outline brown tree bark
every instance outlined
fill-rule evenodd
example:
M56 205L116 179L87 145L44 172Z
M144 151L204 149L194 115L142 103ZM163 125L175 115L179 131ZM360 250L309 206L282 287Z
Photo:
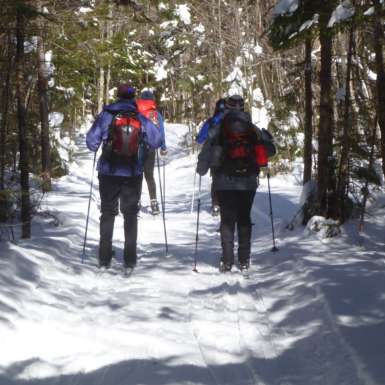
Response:
M312 104L313 95L312 90L312 63L311 56L312 46L312 42L310 37L308 37L305 42L305 116L304 139L304 167L303 184L307 183L311 179L312 175L312 148L313 128L312 121L313 117Z
M373 0L375 10L374 41L375 59L377 76L376 83L376 100L377 98L376 108L378 123L381 134L381 147L382 165L384 176L385 174L385 73L383 52L384 38L384 31L382 14L383 10L382 9L383 7L379 0Z
M43 23L39 21L39 36L37 36L37 58L38 62L37 65L38 77L37 84L39 103L41 130L40 136L41 148L42 183L42 191L47 192L51 190L51 165L49 127L49 121L48 116L49 112L48 101L48 79L49 75L46 63L45 54L45 50L43 34ZM41 12L41 1L38 1L38 8Z
M332 51L333 41L331 33L327 27L327 24L333 7L331 1L325 1L323 7L320 18L320 33L321 55L320 84L319 130L318 135L318 194L319 214L326 217L330 217L331 211L328 198L333 194L333 183L334 171L332 167L332 147L333 125L333 110L332 87Z
M22 9L18 6L16 17L16 56L15 60L16 66L16 91L17 113L19 137L19 163L20 175L21 197L21 206L22 238L30 238L31 234L31 208L30 199L29 176L28 144L27 137L26 112L24 101L25 94L24 77L24 51L25 29L25 17Z
M338 212L338 219L343 222L346 215L345 211L347 194L350 149L351 149L350 134L352 131L352 119L351 96L350 88L352 69L352 63L354 40L354 26L351 26L349 33L349 44L347 56L346 78L345 85L344 111L343 122L343 132L341 144L341 153L338 173L337 196L337 200L338 204L336 205Z
M1 126L0 127L0 190L3 190L5 187L5 174L6 152L6 141L7 133L8 117L9 107L10 89L10 85L12 66L13 55L12 54L12 44L11 33L8 37L7 58L7 70L6 70L4 86L2 95L3 99Z
M106 39L110 42L111 39L113 35L113 8L112 4L109 0L108 3L108 15L106 23ZM107 65L105 76L105 96L104 100L105 104L109 104L110 94L109 96L111 77L111 63L109 58Z

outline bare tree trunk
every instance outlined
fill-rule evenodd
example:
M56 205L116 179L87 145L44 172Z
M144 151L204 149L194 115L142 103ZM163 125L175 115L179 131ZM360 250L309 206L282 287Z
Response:
M218 28L219 48L219 57L220 77L220 93L222 96L223 90L223 54L222 33L222 23L221 4L221 0L218 0Z
M319 214L329 218L330 211L329 198L331 192L333 180L333 170L331 166L333 123L333 110L332 87L332 38L327 28L327 24L330 14L330 2L326 2L324 12L321 12L320 23L321 64L320 75L320 95L318 145L319 145L318 154L318 194Z
M19 145L20 157L19 161L21 193L21 204L22 238L30 238L31 234L31 210L29 184L29 171L28 148L27 137L26 114L26 110L23 98L25 97L24 76L24 70L23 66L24 62L25 19L23 14L23 10L19 8L17 11L16 30L16 89L17 111L19 135Z
M99 60L99 72L97 84L97 114L98 114L102 111L104 103L105 89L105 77L104 62L103 64L101 60ZM104 40L104 25L102 22L101 26L100 37L101 42L105 41Z
M362 188L363 198L361 208L359 226L358 224L358 229L361 233L362 232L364 228L364 222L366 210L366 206L369 195L369 181L370 180L366 179L364 187ZM377 128L377 115L374 120L370 146L370 151L368 169L372 171L373 167L375 159L375 148Z
M1 123L0 130L0 190L3 190L5 186L5 174L6 152L6 139L7 135L8 115L9 109L10 87L10 78L12 67L12 43L11 34L8 37L7 58L8 60L5 81L3 92L3 106Z
M86 95L85 91L85 87L83 82L82 87L83 91L82 98L82 122L84 122L86 115L86 108L85 93Z
M173 79L173 76L169 76L170 80L171 91L172 95L171 94L172 102L172 115L170 118L171 121L174 121L177 113L177 106L176 97L177 97Z
M38 74L38 80L37 82L38 88L41 129L41 154L42 176L42 191L47 192L51 190L51 165L50 148L49 125L48 116L49 112L48 105L48 79L49 75L46 63L44 42L43 37L43 22L39 23L40 34L37 38ZM41 1L38 1L38 8L41 12Z
M310 37L308 37L305 42L305 116L304 139L304 167L303 184L307 183L311 179L312 175L312 149L313 127L312 122L313 114L312 107L313 109L312 102L313 97L312 88L312 61L311 56L312 46L312 42Z
M75 106L73 114L73 119L72 123L70 127L69 136L70 136L70 140L72 143L75 139L75 129L77 126L77 120L78 122L77 115L77 109Z
M98 95L97 104L97 112L98 114L102 111L103 107L104 95L104 68L100 64L98 81L97 88Z
M337 198L338 202L337 206L338 212L338 216L341 221L344 221L346 213L344 209L347 195L348 175L349 167L349 157L351 145L350 140L350 134L352 131L352 121L351 116L352 112L351 107L351 97L350 88L352 68L352 61L354 41L354 27L351 26L349 34L349 43L347 61L344 104L343 127L343 133L341 147L341 154L338 179L337 192Z
M385 174L385 73L383 52L384 38L384 31L382 13L382 5L379 0L373 0L375 8L374 42L375 58L377 77L376 81L377 99L376 109L377 111L378 124L380 128L381 136L381 145L382 165L384 176Z
M112 2L108 2L108 15L106 23L106 39L107 39L109 43L112 36L112 29L113 7L111 3ZM110 60L109 60L107 65L105 77L105 103L108 104L109 102L110 95L109 95L111 76L111 64Z

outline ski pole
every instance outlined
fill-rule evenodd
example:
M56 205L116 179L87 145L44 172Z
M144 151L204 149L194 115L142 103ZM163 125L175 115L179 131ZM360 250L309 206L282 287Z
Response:
M195 243L194 260L194 265L193 270L194 272L198 272L197 267L197 254L198 250L199 232L199 225L200 209L201 199L200 201L201 189L201 176L199 176L199 186L198 190L197 209L197 214L196 233Z
M276 247L275 240L274 224L273 215L272 202L271 198L270 181L270 173L268 169L267 174L268 190L269 202L270 212L271 224L272 232L273 246L271 250L272 251L274 252L280 250Z
M162 163L163 169L163 198L164 210L166 207L166 166L164 157L163 160L163 165Z
M95 166L96 160L96 156L97 152L95 151L93 162L92 173L91 180L89 197L87 213L86 222L85 233L84 237L83 250L81 259L81 263L84 263L85 255L85 251L87 239L88 226L89 220L90 207L92 194L93 185L94 175Z
M193 190L191 204L191 215L193 212L194 205L195 193L196 180L196 176L197 174L195 170L194 169L194 173Z
M159 188L161 197L162 213L163 225L165 241L165 246L166 256L168 253L168 248L167 235L166 228L165 211L163 194L162 185L162 180L161 176L160 167L159 156L158 151L156 151L157 163L158 172L159 182Z

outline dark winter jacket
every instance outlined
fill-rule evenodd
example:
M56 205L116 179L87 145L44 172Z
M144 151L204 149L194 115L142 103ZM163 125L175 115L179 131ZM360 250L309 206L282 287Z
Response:
M131 99L127 100L123 99L112 104L105 106L103 110L99 115L88 132L86 138L86 142L87 146L91 151L96 152L101 144L107 140L109 127L115 114L122 111L137 111L135 100ZM101 156L98 161L97 169L100 174L105 175L128 176L137 176L143 173L143 165L144 159L139 159L133 172L131 165L127 164L114 164L113 166L105 159ZM136 117L140 120L145 142L149 148L155 149L160 147L162 138L159 130L151 121L139 113Z
M209 138L205 142L198 157L197 173L204 176L210 168L213 180L212 187L213 191L228 190L240 190L245 191L256 190L258 186L258 174L245 176L230 176L225 174L221 165L223 153L223 146L219 144L219 140L218 140L221 130L222 117L220 122L211 128ZM259 136L259 129L253 125L258 136ZM237 114L237 111L228 112Z

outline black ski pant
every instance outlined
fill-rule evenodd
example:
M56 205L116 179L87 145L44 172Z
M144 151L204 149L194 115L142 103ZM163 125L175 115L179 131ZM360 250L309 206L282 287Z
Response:
M112 244L115 216L118 215L120 204L120 210L124 218L124 234L125 238L124 247L124 262L127 266L136 264L137 256L136 250L137 236L137 221L138 205L140 198L142 179L142 175L133 177L114 176L106 175L99 175L99 189L101 201L100 233L99 256L99 264L102 266L109 266L112 258Z
M156 185L154 177L155 157L156 153L155 150L149 150L146 159L144 163L144 174L148 188L149 194L151 200L156 200Z
M248 263L250 259L251 241L251 230L252 228L250 214L255 194L255 191L225 190L216 191L220 208L221 220L220 228L222 251L222 259L224 263L234 265L234 240L235 226L237 226L238 240L238 260L240 264Z
M217 194L217 190L216 192L213 188L213 184L211 184L211 195L212 207L216 206L220 206L219 205Z

